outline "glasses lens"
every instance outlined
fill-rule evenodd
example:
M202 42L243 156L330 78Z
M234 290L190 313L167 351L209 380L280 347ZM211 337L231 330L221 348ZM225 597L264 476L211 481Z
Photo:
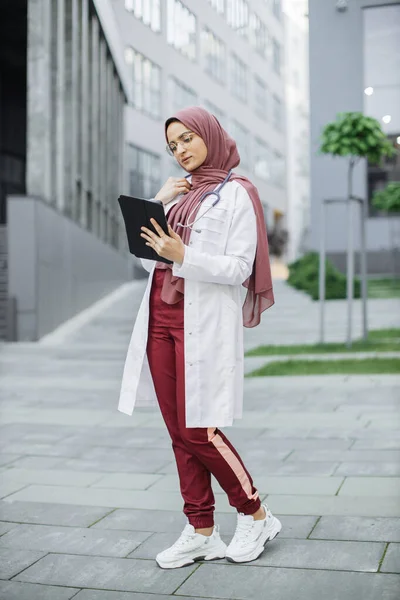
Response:
M167 144L166 149L167 153L172 156L173 156L173 152L170 146L168 145Z

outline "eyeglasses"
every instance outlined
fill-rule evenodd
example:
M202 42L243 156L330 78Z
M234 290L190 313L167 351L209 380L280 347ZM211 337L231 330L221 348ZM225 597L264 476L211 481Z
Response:
M195 134L192 132L183 132L178 138L177 142L172 142L168 144L167 143L166 149L168 153L172 156L176 153L178 149L178 145L180 144L182 145L184 149L188 148L192 141Z

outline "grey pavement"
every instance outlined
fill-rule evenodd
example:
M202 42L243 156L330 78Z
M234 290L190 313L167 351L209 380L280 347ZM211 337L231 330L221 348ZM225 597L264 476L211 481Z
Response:
M191 599L284 600L399 600L400 590L400 390L398 375L281 377L245 379L245 409L243 419L225 431L242 456L261 495L284 524L282 532L257 561L246 565L233 565L223 561L197 564L170 572L158 569L153 556L175 540L185 523L172 451L166 430L157 411L140 409L130 417L117 412L118 394L126 348L145 282L134 282L89 321L72 322L42 342L1 345L0 432L0 600L152 600ZM306 297L277 281L275 307L265 313L261 327L245 332L246 348L275 343L315 342L318 338L318 306ZM378 300L369 303L370 321L375 327L399 326L398 301ZM216 518L227 543L235 528L235 513L215 480ZM327 309L327 340L344 340L346 303L334 301ZM360 326L359 304L355 305L355 332Z

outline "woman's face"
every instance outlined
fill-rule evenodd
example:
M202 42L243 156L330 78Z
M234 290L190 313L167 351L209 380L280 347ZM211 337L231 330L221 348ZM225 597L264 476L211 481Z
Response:
M177 161L186 171L190 172L195 170L203 164L207 156L207 148L202 138L192 131L181 122L173 122L168 126L167 133L168 145L170 150Z

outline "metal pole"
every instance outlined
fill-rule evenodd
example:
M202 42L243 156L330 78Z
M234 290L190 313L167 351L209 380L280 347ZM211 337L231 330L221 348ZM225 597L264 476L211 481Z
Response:
M346 270L347 280L347 326L346 345L349 349L352 344L352 308L353 300L354 278L354 263L353 240L353 221L352 198L352 175L354 163L352 158L350 161L349 169L348 190L349 193L347 201L347 266Z
M326 277L325 270L325 237L326 233L325 220L325 209L326 207L323 199L321 202L320 234L320 242L319 265L319 291L320 313L320 344L324 343L324 323L325 293L325 281Z
M362 304L363 330L363 339L366 340L368 336L367 307L367 267L366 244L366 203L363 198L360 202L361 230L361 254L360 258L361 266L361 282Z

